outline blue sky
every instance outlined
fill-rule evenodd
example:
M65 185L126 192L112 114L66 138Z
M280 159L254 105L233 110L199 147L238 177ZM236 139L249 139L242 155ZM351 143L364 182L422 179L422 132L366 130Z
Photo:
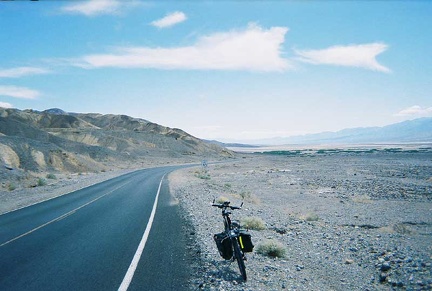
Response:
M103 0L87 1L0 1L0 107L43 110L56 107L71 112L87 112L123 114L182 129L200 138L238 141L330 131L353 127L381 126L419 117L432 116L432 1L220 1L160 2Z

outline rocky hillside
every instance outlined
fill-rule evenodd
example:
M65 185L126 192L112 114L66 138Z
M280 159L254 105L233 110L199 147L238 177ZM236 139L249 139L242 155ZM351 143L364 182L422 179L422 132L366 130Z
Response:
M112 115L67 113L57 109L52 109L41 112L30 110L5 109L0 107L0 161L3 165L1 171L12 171L12 169L28 173L47 172L65 172L74 173L105 170L127 164L141 165L147 165L149 161L156 161L160 159L166 162L174 162L200 161L200 159L215 159L223 157L228 157L232 154L222 147L204 142L179 129L168 128L145 120L122 115Z

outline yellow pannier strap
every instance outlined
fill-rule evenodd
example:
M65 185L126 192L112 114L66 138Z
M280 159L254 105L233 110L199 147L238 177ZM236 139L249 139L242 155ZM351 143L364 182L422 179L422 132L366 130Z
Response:
M243 241L242 240L242 236L239 236L239 240L241 248L242 249L244 249Z

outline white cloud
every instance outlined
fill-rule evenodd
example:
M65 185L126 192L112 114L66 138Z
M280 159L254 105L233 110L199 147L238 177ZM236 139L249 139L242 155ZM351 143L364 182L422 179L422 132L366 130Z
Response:
M161 19L151 22L153 23L150 24L159 28L165 28L170 27L185 21L187 19L186 15L183 12L177 11L167 15Z
M424 108L420 107L422 106L415 105L414 106L404 109L394 115L397 116L427 116L432 115L432 107Z
M11 108L14 106L12 104L4 102L0 102L0 108Z
M125 47L117 49L117 53L110 54L88 55L83 57L75 65L87 68L115 67L126 68L146 68L169 69L210 70L238 70L261 71L283 71L293 67L289 61L281 57L281 46L288 28L284 27L273 27L269 29L264 29L254 24L249 24L248 29L217 33L199 38L197 42L190 46L171 48Z
M16 98L29 99L34 99L40 96L41 95L38 91L30 89L24 87L10 86L0 86L0 96L7 96Z
M46 69L34 67L18 67L16 68L6 69L0 70L0 78L17 78L25 76L40 74L45 74L50 72Z
M78 3L72 4L67 5L61 8L63 12L75 14L82 14L88 16L93 16L101 14L113 14L117 13L121 5L121 2L117 0L90 0L84 2L78 1Z
M388 46L382 43L372 43L370 44L342 46L334 46L320 50L295 50L295 53L300 56L299 60L305 62L316 64L322 64L344 66L356 67L388 73L391 70L377 62L376 56L387 50Z

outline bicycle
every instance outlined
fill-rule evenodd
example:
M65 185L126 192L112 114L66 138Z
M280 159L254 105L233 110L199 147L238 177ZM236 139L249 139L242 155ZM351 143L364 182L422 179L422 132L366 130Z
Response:
M245 252L252 252L254 246L252 243L250 234L244 230L240 229L240 223L237 221L231 221L230 214L232 213L227 209L234 210L242 209L243 203L239 206L229 206L230 202L226 201L220 204L216 204L213 200L212 206L222 209L222 215L224 222L224 232L213 235L220 255L225 259L228 260L232 259L232 261L237 260L238 266L242 277L245 282L247 280L246 269L244 261L246 261Z

